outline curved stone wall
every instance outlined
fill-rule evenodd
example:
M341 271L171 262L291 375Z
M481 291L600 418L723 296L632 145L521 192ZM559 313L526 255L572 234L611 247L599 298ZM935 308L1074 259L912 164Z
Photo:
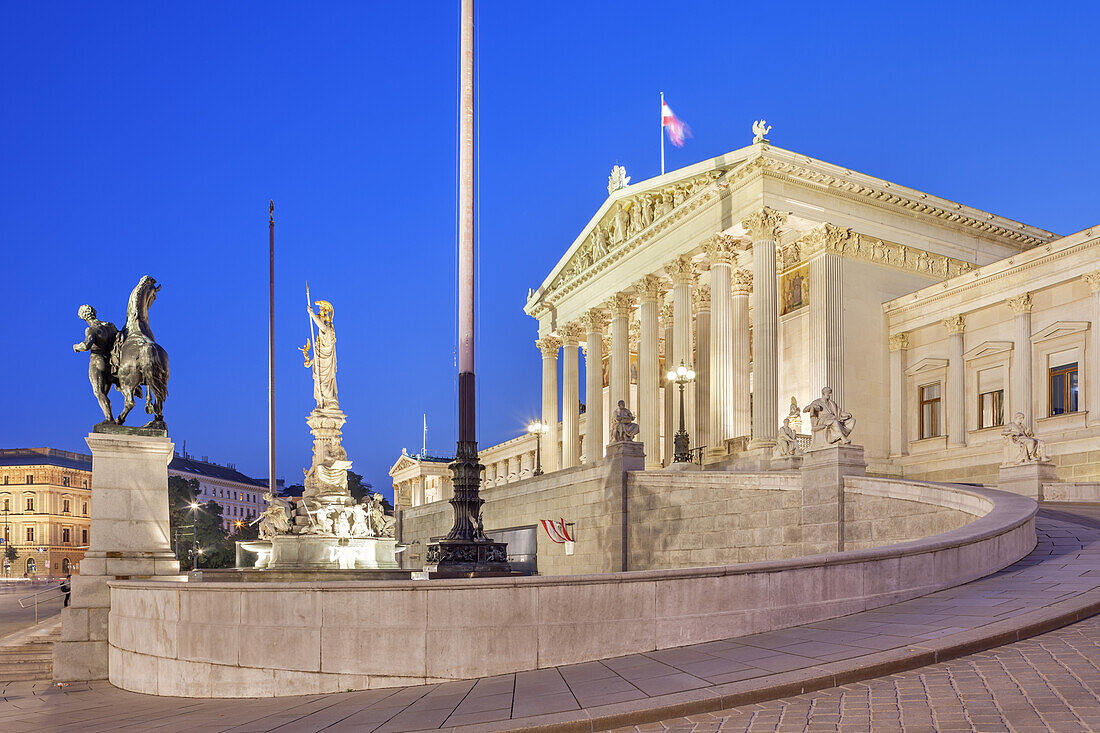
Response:
M165 581L116 581L111 583L110 681L118 687L144 693L193 697L244 697L307 694L435 682L549 667L739 636L832 618L918 596L980 578L1015 562L1035 547L1034 500L993 490L868 478L848 478L846 492L951 507L979 517L966 525L932 537L886 546L783 560L714 567L572 576L420 581L293 583L184 583Z

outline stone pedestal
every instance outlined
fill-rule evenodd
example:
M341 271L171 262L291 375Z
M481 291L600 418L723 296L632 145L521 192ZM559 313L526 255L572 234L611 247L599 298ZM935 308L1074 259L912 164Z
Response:
M1042 497L1042 483L1053 483L1058 481L1053 463L1046 461L1038 461L1014 465L1001 465L999 470L998 483L998 489L1026 496L1037 501Z
M866 472L863 447L856 445L833 445L829 447L806 451L803 456L801 517L802 535L802 555L809 555L840 551L844 549L843 521L844 517L844 477L848 475L863 476Z
M803 455L790 455L773 458L770 463L770 470L776 471L785 470L797 470L801 468L803 464Z
M627 493L628 471L643 471L645 467L645 443L634 441L612 442L606 446L605 468L605 498L610 509L609 528L619 527L619 532L608 532L607 545L608 554L612 561L611 572L631 570L628 561L629 554L628 533L628 506Z
M320 535L281 535L270 538L270 557L266 565L269 570L280 570L302 568L329 569L395 569L399 567L395 558L397 541L393 538L342 538Z
M167 483L167 467L173 455L173 444L165 435L151 436L148 432L112 426L98 427L86 440L93 457L90 515L90 547L80 564L81 574L72 578L71 606L62 611L62 639L54 647L54 679L61 681L79 681L108 678L107 620L110 607L108 580L180 575L179 564L171 551Z

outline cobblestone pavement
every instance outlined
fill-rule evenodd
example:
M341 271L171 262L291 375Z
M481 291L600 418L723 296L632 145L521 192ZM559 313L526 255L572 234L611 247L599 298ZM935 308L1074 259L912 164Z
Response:
M1055 631L993 650L904 673L791 698L629 728L619 731L678 731L700 733L750 731L806 731L940 733L955 731L999 731L1020 733L1100 731L1100 616Z

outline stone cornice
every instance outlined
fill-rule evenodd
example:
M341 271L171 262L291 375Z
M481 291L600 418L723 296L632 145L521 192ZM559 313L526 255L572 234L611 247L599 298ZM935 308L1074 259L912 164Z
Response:
M1030 274L1030 270L1051 266L1065 259L1089 253L1089 257L1098 256L1091 252L1100 247L1100 228L1090 228L1051 243L975 269L939 284L929 286L887 302L881 305L891 328L903 328L908 330L935 322L935 318L918 316L926 309L946 300L956 304L972 299L967 309L981 308L1004 300L1003 290L998 295L998 283L1027 274L1029 292L1047 286L1034 279L1039 277L1051 283L1066 281L1078 276L1061 268L1051 268L1047 274Z
M836 192L886 208L901 208L916 214L936 218L979 233L983 236L1000 238L1022 249L1049 242L1057 238L1056 234L1009 219L828 163L770 146L763 146L757 165L768 175L798 179L819 187L823 185Z
M781 271L795 267L821 252L828 252L852 259L857 259L912 272L932 278L945 279L969 272L976 268L973 263L927 252L917 248L865 236L846 228L826 223L779 249L777 267Z

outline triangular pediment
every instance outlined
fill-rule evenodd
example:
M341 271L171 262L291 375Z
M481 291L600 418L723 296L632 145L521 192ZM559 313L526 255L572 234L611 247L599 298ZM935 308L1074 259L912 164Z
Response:
M986 341L964 353L964 359L968 361L1010 351L1013 349L1014 345L1012 341Z
M949 363L947 359L929 357L919 361L905 370L908 376L914 376L930 372L946 369Z
M1088 321L1057 321L1032 335L1032 341L1036 343L1053 339L1072 334L1087 331L1090 325Z
M418 462L408 455L403 453L401 456L388 472L390 476L394 476L397 473L408 468L418 465Z

